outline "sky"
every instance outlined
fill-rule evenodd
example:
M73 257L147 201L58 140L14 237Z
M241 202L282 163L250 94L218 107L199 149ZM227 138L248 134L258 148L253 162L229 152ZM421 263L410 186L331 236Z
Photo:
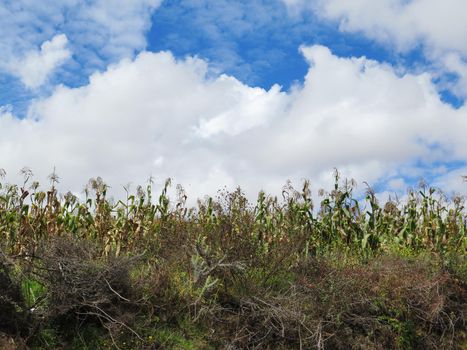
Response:
M218 189L240 187L253 199L260 189L278 195L288 179L298 187L304 179L310 179L313 189L330 188L334 167L364 188L364 181L372 185L381 196L400 195L423 179L449 194L467 195L467 184L461 178L467 174L467 55L467 1L458 0L119 0L64 0L58 1L0 0L0 168L5 170L7 182L21 183L20 168L29 167L41 183L47 183L47 176L55 170L59 177L61 189L80 193L90 177L101 176L116 194L127 184L144 184L151 175L159 186L168 178L183 185L191 199L215 194Z

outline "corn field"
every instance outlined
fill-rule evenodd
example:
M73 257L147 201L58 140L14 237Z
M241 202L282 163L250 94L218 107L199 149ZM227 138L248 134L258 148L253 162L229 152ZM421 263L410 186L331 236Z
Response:
M466 229L467 225L467 215L462 197L448 198L440 191L422 184L418 189L408 191L407 198L402 204L392 200L380 204L373 190L368 186L364 199L354 197L355 181L340 181L339 173L335 173L335 186L330 192L320 191L321 203L316 211L311 198L310 182L305 181L301 190L295 190L289 182L282 190L282 198L272 197L260 191L256 203L249 203L240 189L217 200L211 198L198 202L198 208L187 208L186 203L187 198L182 187L177 186L177 199L171 201L167 194L172 181L168 180L154 199L153 181L149 181L145 188L139 186L134 194L127 192L126 198L113 202L107 198L107 185L99 178L90 180L84 192L85 197L82 201L70 192L60 196L55 187L57 176L51 175L51 187L42 191L38 182L30 182L32 175L31 170L23 169L25 180L22 186L0 183L0 229L3 247L13 254L29 252L43 239L67 234L75 237L97 241L103 248L103 253L131 253L134 249L144 247L150 242L155 243L170 231L182 227L192 239L216 239L211 234L221 231L229 237L242 237L255 243L260 252L266 254L275 247L293 242L301 242L295 253L299 256L314 255L337 248L365 255L397 248L428 251L441 255L465 252L467 245Z
M304 181L299 190L287 182L279 198L259 191L256 202L250 202L240 190L219 192L218 197L199 200L196 207L189 207L184 189L177 185L175 199L169 198L170 180L161 188L155 188L153 180L131 192L126 188L126 198L115 200L108 198L108 187L101 178L91 179L80 199L71 193L61 194L57 191L58 175L52 174L46 190L36 182L30 169L23 169L24 182L19 185L0 182L0 204L1 270L12 286L16 277L20 291L14 307L4 309L25 324L11 333L21 344L35 348L87 348L90 344L74 336L75 343L64 340L66 331L55 325L73 323L74 334L102 328L108 336L104 342L91 345L101 348L165 348L338 349L362 342L361 349L461 348L465 345L466 247L467 215L462 197L450 197L425 184L408 191L403 200L391 199L382 204L368 184L364 195L356 196L356 181L343 179L335 171L333 189L319 191L319 203L313 203L310 181ZM103 280L107 283L95 290L81 289L100 285ZM149 323L141 324L140 313ZM363 313L365 318L356 318L355 313ZM405 262L415 258L416 265Z

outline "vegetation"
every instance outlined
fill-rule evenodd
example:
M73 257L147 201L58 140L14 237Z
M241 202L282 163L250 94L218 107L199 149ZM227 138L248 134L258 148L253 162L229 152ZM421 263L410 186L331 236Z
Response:
M466 311L467 264L465 259L467 218L463 197L450 198L425 184L408 192L405 201L390 200L381 204L369 186L365 198L355 198L355 182L341 179L336 171L334 188L330 192L320 191L320 206L314 209L309 181L298 191L289 183L284 186L281 199L260 192L256 203L250 203L240 189L202 200L193 208L187 207L185 191L178 185L175 201L168 198L169 180L155 197L152 181L117 202L108 198L106 184L99 178L90 181L81 200L71 193L60 195L55 188L59 178L52 173L48 190L42 190L29 169L23 169L24 183L20 186L0 183L0 348L67 349L461 349L467 348Z

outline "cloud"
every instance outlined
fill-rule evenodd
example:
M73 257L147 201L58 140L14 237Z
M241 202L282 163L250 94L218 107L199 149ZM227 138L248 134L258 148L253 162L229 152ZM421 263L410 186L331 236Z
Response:
M114 1L102 0L81 1L75 0L53 1L49 0L34 2L26 0L0 1L0 21L2 25L2 35L0 39L0 72L7 73L18 73L18 62L25 63L26 67L20 67L19 73L24 82L34 87L43 79L44 71L37 69L36 63L40 62L50 66L53 60L57 60L64 55L63 47L65 39L61 34L65 35L68 40L67 47L74 55L69 67L76 74L76 68L80 67L80 73L89 74L97 69L104 69L110 62L115 62L125 57L131 57L138 51L143 50L146 46L145 33L150 27L150 17L153 10L159 6L161 0L127 0L119 1L117 6ZM43 43L41 51L37 53L37 47Z
M71 56L71 52L66 47L68 41L65 34L55 35L50 41L45 41L41 46L39 51L30 51L20 60L12 64L12 70L20 77L23 84L29 88L36 88L43 84L47 78L55 69L57 67L65 62Z
M141 53L134 59L126 59L102 72L91 75L89 84L80 88L58 87L51 96L35 102L26 119L18 120L6 109L0 118L0 168L5 168L13 182L17 170L27 165L42 179L56 166L64 189L79 191L89 178L100 175L116 190L128 182L143 183L151 174L162 182L168 176L185 186L191 198L211 194L224 186L241 185L252 198L260 188L277 193L288 178L298 182L304 178L312 178L315 188L329 185L331 168L338 167L345 175L372 183L388 179L395 189L409 171L417 170L421 174L437 162L467 162L467 107L456 109L442 102L428 74L399 74L393 67L363 58L343 58L333 55L325 46L302 47L302 52L310 67L303 84L286 93L276 86L268 90L249 86L228 75L211 77L207 62L196 58L177 60L168 52ZM462 181L448 172L441 174L443 183Z
M460 168L446 173L439 176L434 184L436 186L443 189L449 193L461 194L465 194L467 185L467 181L458 181L462 176L466 176L467 172L467 166L465 166Z
M467 42L464 35L467 31L467 2L460 0L448 0L444 1L432 0L382 0L378 1L368 0L353 0L349 1L329 0L308 1L304 0L282 0L292 13L311 11L320 18L337 22L341 32L360 33L383 44L389 44L397 51L405 53L421 47L427 59L434 64L438 74L453 73L457 76L458 83L452 83L450 87L455 94L463 98L467 95L467 80L465 76L467 55Z
M99 0L95 1L91 1L89 5L85 5L79 4L77 13L70 16L69 23L69 27L73 34L74 40L79 43L89 45L96 51L105 58L118 59L124 57L131 57L134 53L143 49L146 47L145 33L151 25L150 18L152 11L160 5L161 0L129 0L119 1L117 6L114 1L104 0ZM87 49L80 47L84 51Z
M289 8L311 9L319 15L325 18L338 21L341 31L362 32L367 36L385 42L395 43L398 49L403 50L411 49L416 46L422 41L433 51L457 51L467 56L467 45L463 33L467 32L467 25L465 18L467 11L467 3L461 0L447 0L442 2L435 0L383 0L379 1L363 0L342 1L338 0L319 0L315 2L310 2L303 0L283 0Z
M453 81L447 82L448 85L447 88L453 90L456 95L462 97L463 99L467 99L467 59L463 59L459 54L455 53L448 53L443 58L443 64L444 68L449 72L453 73L458 77Z

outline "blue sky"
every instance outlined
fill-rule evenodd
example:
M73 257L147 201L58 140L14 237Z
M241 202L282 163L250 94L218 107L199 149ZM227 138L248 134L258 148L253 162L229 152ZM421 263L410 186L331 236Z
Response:
M267 88L277 83L287 89L295 82L302 82L308 67L298 48L302 45L318 44L327 46L336 54L343 57L364 56L373 59L411 67L420 63L426 64L424 57L417 47L404 54L396 53L393 48L368 39L361 35L340 32L337 25L323 20L312 14L305 16L288 16L286 6L282 1L165 1L152 17L152 27L148 34L148 49L152 51L169 50L177 57L181 58L187 55L196 55L208 59L212 65L221 71L234 76L246 83Z
M420 65L425 66L430 65L418 46L406 52L396 52L392 46L385 45L359 34L340 32L337 24L321 19L312 13L306 16L296 15L287 15L286 4L280 0L196 1L185 0L179 1L164 1L150 17L149 29L143 33L146 41L146 50L154 52L169 50L175 57L182 59L187 56L198 56L209 61L216 74L225 73L233 76L247 84L267 89L277 83L287 90L295 83L302 83L309 66L299 51L299 46L318 44L327 46L337 55L343 57L361 56L411 69ZM87 48L80 47L64 69L58 69L50 78L52 86L59 84L75 87L87 84L89 75L98 70L105 70L109 64L117 62L120 56L114 57L105 53L93 41L79 46L90 46L90 52L86 52ZM50 90L32 92L20 84L19 79L7 74L2 74L2 87L9 83L10 89L2 89L0 104L10 104L23 113L27 111L28 102L37 95L42 96L50 94ZM458 106L464 101L446 90L439 90L451 104ZM56 31L67 33L69 37L75 36L74 30L68 30L66 23L56 27ZM448 79L453 80L457 79L456 74L451 74ZM133 55L139 52L135 49Z
M76 189L93 176L101 175L117 188L128 181L139 182L152 174L160 178L170 176L189 187L196 196L219 187L241 185L253 193L261 188L274 191L289 178L296 181L308 177L319 186L329 184L331 168L338 167L347 176L374 183L380 192L400 191L424 178L448 191L466 192L460 177L467 169L467 150L463 135L467 129L467 114L464 102L467 95L467 45L463 37L467 7L462 0L450 0L442 7L434 0L331 1L275 0L146 0L122 1L118 7L105 0L84 1L70 0L38 6L26 0L14 1L0 0L0 20L3 33L0 42L0 143L0 166L15 179L18 167L30 166L40 178L56 166L65 186ZM120 163L132 164L132 169L115 172Z

